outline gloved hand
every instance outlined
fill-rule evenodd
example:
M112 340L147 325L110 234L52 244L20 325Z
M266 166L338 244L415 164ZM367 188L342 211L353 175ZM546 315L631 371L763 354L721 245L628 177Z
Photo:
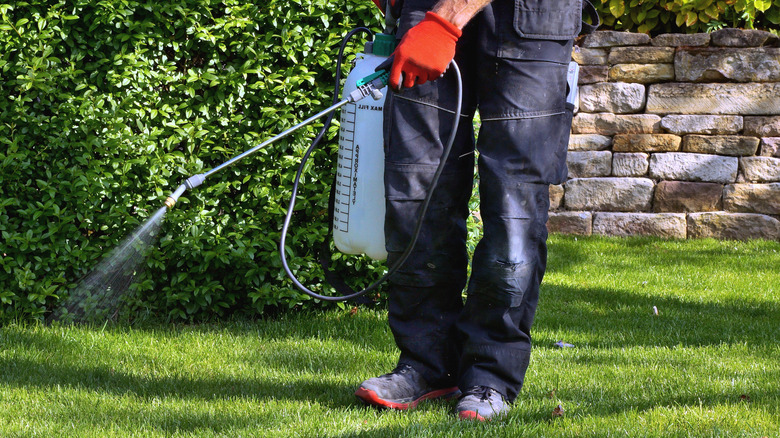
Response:
M455 54L456 43L462 34L460 29L440 16L432 12L427 12L423 20L406 33L393 54L394 61L390 71L389 85L395 90L399 90L403 87L407 88L437 79L444 73ZM403 73L403 84L399 83Z

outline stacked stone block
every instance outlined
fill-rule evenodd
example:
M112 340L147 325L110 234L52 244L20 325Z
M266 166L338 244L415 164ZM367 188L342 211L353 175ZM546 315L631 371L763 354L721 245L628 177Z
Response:
M709 34L667 34L652 38L645 34L605 31L589 35L575 48L572 58L580 64L580 93L578 113L574 117L568 157L569 181L551 189L551 211L548 227L552 232L613 235L651 235L675 238L711 237L729 239L761 238L780 241L780 39L769 32L726 29Z

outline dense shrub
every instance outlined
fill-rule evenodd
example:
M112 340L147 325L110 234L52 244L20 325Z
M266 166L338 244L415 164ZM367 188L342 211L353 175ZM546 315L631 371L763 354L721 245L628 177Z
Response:
M329 105L337 50L343 36L353 27L367 25L378 31L380 22L368 0L272 0L250 3L233 0L175 0L160 2L145 0L32 0L0 5L0 233L0 318L40 316L51 309L106 252L161 206L164 198L189 176L207 170ZM135 308L179 320L226 314L236 311L259 312L266 306L295 306L309 301L291 287L279 266L277 244L291 183L302 152L319 126L313 126L212 177L201 187L186 194L166 218L159 243L148 257ZM296 254L290 261L303 281L317 288L322 280L312 251L324 237L327 193L332 176L335 126L327 146L315 153L299 196L294 235L287 241ZM357 267L338 262L339 269L357 270L356 280L367 282L379 267L357 258Z
M605 28L656 34L670 32L709 32L727 27L770 30L777 33L780 28L780 0L593 0Z
M0 5L0 313L0 318L40 316L57 304L105 254L162 205L163 198L189 176L215 166L328 105L331 93L337 47L348 29L364 25L377 29L381 22L369 0L270 0L253 4L231 0L175 0L163 2L132 0L32 0ZM176 319L191 319L235 312L261 312L267 306L296 306L312 302L292 288L279 266L277 242L295 168L317 126L312 126L210 179L207 184L184 196L166 218L158 245L152 248L133 304L136 309ZM606 28L647 32L712 30L722 26L774 28L780 21L780 0L596 0ZM324 238L327 190L332 180L335 127L331 128L327 146L315 153L299 196L294 235L288 241L295 255L290 262L302 280L316 288L323 286L313 250ZM381 266L365 260L335 256L337 269L351 273L357 287L376 277Z

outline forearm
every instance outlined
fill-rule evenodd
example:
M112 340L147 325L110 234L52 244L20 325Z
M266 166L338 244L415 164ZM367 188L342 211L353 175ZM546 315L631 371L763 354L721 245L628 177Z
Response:
M492 2L492 0L440 0L434 7L432 11L456 26L461 29L480 11L486 6Z

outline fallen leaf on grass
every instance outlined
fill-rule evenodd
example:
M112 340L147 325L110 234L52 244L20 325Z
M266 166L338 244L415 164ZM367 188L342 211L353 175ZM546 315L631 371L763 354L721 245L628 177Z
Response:
M552 399L553 398L555 397L557 389L553 389L549 394L548 392L548 398Z
M744 394L740 396L740 400L743 401L750 402L751 400L751 398L747 395Z
M564 410L560 404L553 410L552 415L553 418L558 417L562 417L564 413Z

